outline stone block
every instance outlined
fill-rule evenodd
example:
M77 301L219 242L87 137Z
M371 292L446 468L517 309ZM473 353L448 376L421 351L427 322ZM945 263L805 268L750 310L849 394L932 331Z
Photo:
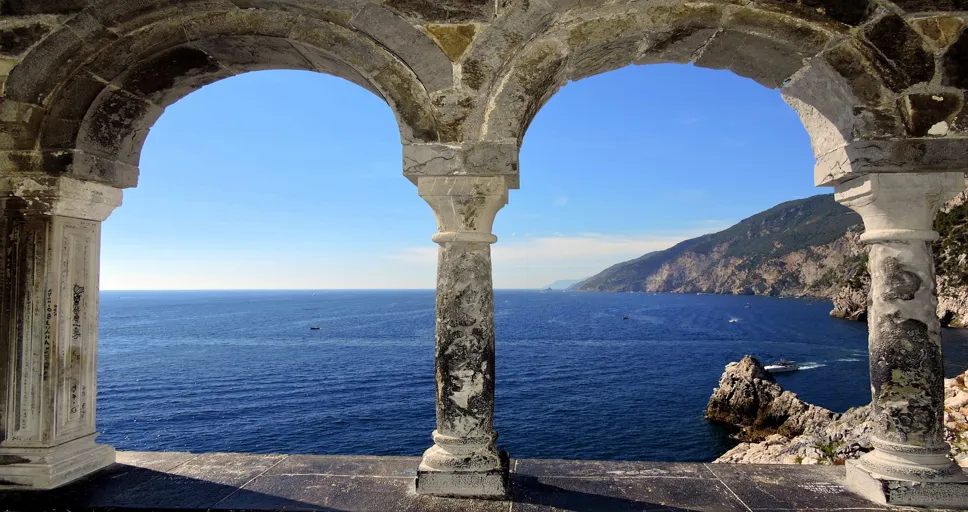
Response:
M701 55L694 63L698 66L719 69L727 69L739 75L753 80L769 88L778 88L791 76L804 66L804 59L812 55L798 47L777 42L763 37L736 31L726 31L713 38L705 47Z
M959 39L954 43L950 47L944 55L942 60L943 70L942 84L957 87L963 89L968 89L968 29L961 34Z
M58 93L57 100L52 102L50 109L50 115L54 118L77 120L83 119L94 100L105 88L106 84L85 71L79 71L71 76Z
M856 141L818 157L815 167L815 186L831 186L868 173L916 173L965 172L965 154L968 154L968 139L935 138L917 139L907 139L872 141Z
M10 25L0 26L0 55L15 56L22 54L52 30L50 26L40 23L30 23L23 25Z
M179 22L161 23L142 30L134 34L123 37L112 43L89 62L84 65L84 70L93 76L98 77L105 81L111 81L144 60L154 55L178 45L188 43L188 36L186 30Z
M705 46L717 33L719 29L711 28L683 28L650 36L647 40L647 44L643 53L635 62L635 64L648 64L661 62L684 63L691 62L699 50Z
M104 27L112 29L117 32L123 33L161 21L216 11L229 11L239 9L229 0L195 0L175 2L168 0L126 0L122 2L99 2L96 8L91 10L91 15L97 19Z
M79 120L75 120L56 118L51 118L46 121L44 129L40 136L40 147L47 150L56 149L69 149L73 148L81 123Z
M70 165L68 169L69 175L79 179L91 180L109 184L117 188L132 188L138 186L139 168L135 165L92 154L82 151L71 151Z
M964 102L962 94L950 92L938 92L936 93L910 93L903 95L900 101L900 108L906 122L909 135L917 137L947 135L951 125L957 115L963 107Z
M500 469L488 471L440 471L418 470L414 488L417 494L445 497L478 498L498 499L507 496L510 490L510 481L509 477L510 459L505 451L499 450L501 465Z
M477 31L477 26L473 24L427 24L424 29L452 62L458 62L473 41Z
M846 467L847 475L846 479L848 487L856 493L869 500L882 505L926 507L956 509L968 509L968 482L916 482L896 480L889 480L878 478L865 470L854 461L848 461Z
M375 39L405 61L422 82L428 91L436 91L453 86L453 67L450 60L428 35L385 8L373 4L369 4L353 17L351 23L359 29Z
M39 106L8 100L0 102L0 149L17 150L32 149L37 141L40 126L45 114L45 110Z
M66 28L53 32L32 48L29 58L19 63L11 72L7 78L4 91L6 98L29 103L42 104L63 77L80 64L85 54L81 40L71 31Z
M115 450L110 446L95 444L93 435L50 448L0 448L0 456L7 460L17 459L21 462L0 465L0 490L21 489L26 486L32 489L54 489L112 465L115 461Z
M946 48L959 38L958 37L965 25L965 21L960 18L952 16L937 16L928 18L918 18L910 21L915 29L934 43L940 49Z
M517 149L516 144L492 143L479 143L460 146L437 144L404 144L404 175L415 184L419 176L506 176L510 180L509 187L516 188L518 180Z
M382 93L366 78L355 68L325 52L314 47L303 45L296 43L290 43L306 60L314 70L324 73L342 78L358 85L372 92L383 99Z
M182 45L154 56L149 60L140 63L114 82L124 90L159 106L164 107L199 88L222 78L230 76L229 72L223 69L211 56L192 45Z
M368 3L366 0L328 0L323 3L316 0L231 0L235 5L244 10L254 9L274 11L319 18L345 26L349 25L350 19Z
M803 18L817 20L831 20L849 26L857 26L863 24L876 9L878 4L870 0L768 0L762 3L764 7L769 7L796 15Z
M487 22L493 18L496 11L494 0L383 0L382 2L386 7L412 19L436 23Z
M917 83L930 81L935 71L934 56L924 48L924 42L919 34L899 16L895 14L888 14L867 27L864 32L865 39L878 51L872 53L873 58L883 67L885 79L884 84L893 91L899 92Z
M842 77L823 58L815 58L781 89L782 97L797 113L810 138L815 157L818 157L846 144L852 137L856 123L853 108L856 101L846 80Z
M908 13L920 12L964 11L968 9L968 0L894 0L894 3Z
M304 55L285 39L281 38L252 35L225 36L193 42L192 46L202 51L216 61L222 66L230 69L232 74L265 69L280 69L315 70L314 66Z
M541 107L566 81L568 47L556 40L544 40L532 44L528 52L521 56L516 66L493 102L498 108L493 109L485 119L483 131L484 139L500 142L517 142L521 140L528 125Z
M575 52L570 56L567 75L569 80L577 80L624 67L635 61L638 55L639 45L639 39L624 39L591 48L586 48Z
M78 149L132 165L137 165L140 158L140 151L150 128L161 114L163 109L142 99L118 90L110 90L103 93L96 99L82 125L77 142Z
M8 16L12 16L38 14L66 14L79 11L85 7L89 2L89 0L46 0L42 1L34 0L4 0L0 5L0 14Z
M832 37L834 32L821 30L814 24L810 24L798 18L749 9L738 9L729 11L722 24L724 28L754 35L779 43L795 47L801 54L812 55L820 52Z

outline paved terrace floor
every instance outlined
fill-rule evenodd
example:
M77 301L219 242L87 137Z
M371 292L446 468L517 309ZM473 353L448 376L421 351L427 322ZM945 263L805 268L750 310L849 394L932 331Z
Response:
M118 463L95 475L54 491L0 491L0 510L134 510L139 509L385 511L615 511L640 510L739 511L768 510L886 510L848 492L844 485L843 466L784 466L600 461L513 460L513 494L505 501L463 500L418 496L411 491L419 457L393 457L234 454L230 453L197 454L170 452L118 452Z

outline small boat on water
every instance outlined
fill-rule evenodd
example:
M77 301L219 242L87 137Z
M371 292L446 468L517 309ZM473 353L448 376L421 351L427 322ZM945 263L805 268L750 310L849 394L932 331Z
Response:
M731 318L727 321L730 323L738 323L739 321L739 319L735 318Z
M312 326L311 325L310 330L320 330L320 327L316 326Z
M799 365L794 361L784 360L780 360L775 363L764 367L765 370L771 373L782 373L791 372L799 370Z

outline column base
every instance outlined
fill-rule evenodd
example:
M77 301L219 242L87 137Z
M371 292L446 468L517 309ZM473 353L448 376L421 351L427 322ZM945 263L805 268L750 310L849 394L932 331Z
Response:
M846 461L846 479L848 488L857 494L869 500L882 505L928 507L940 507L952 509L968 509L968 476L962 473L960 478L949 479L948 481L925 481L921 482L888 478L876 474L864 468L860 461Z
M476 438L470 437L462 438L444 435L434 431L432 435L435 444L424 453L423 459L418 469L415 484L415 493L420 494L447 497L497 499L506 497L509 491L509 477L510 461L507 452L495 446L497 435L495 431L488 435Z
M50 448L36 448L12 447L0 448L0 490L46 490L58 487L88 475L115 463L115 450L112 446L95 444L96 433L82 438Z
M500 465L499 469L485 470L459 471L443 471L418 468L415 484L415 490L417 494L447 497L498 499L506 497L510 491L509 478L510 459L506 451L498 450Z

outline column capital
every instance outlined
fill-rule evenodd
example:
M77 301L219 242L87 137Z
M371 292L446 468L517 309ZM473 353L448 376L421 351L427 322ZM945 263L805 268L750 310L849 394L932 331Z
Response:
M483 142L460 144L405 144L403 148L403 175L417 185L420 177L428 176L479 177L504 177L508 188L515 189L519 187L518 163L519 149L517 143Z
M494 243L498 239L491 232L496 213L508 202L508 185L505 177L457 176L421 176L417 178L418 194L431 206L437 219L438 231L432 238L435 243L460 242Z
M122 190L108 185L66 177L57 177L33 175L15 175L13 176L0 176L0 204L3 210L19 212L25 214L60 216L96 221L104 221L122 201Z
M849 180L837 185L835 189L835 199L861 215L865 226L865 232L860 239L865 242L906 241L932 241L938 239L938 233L933 230L933 221L941 206L965 189L965 174L961 172L940 172L936 173L874 173Z

